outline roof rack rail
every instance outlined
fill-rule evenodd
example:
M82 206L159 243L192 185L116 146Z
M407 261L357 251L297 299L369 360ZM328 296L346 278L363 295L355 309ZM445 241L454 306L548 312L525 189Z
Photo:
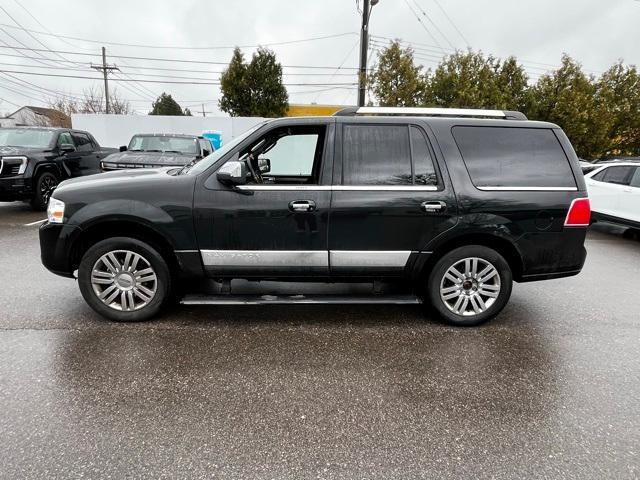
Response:
M438 108L404 107L347 107L335 113L334 116L356 116L371 115L394 116L422 116L445 117L468 117L491 118L514 120L527 120L527 118L523 113L515 111L478 109Z

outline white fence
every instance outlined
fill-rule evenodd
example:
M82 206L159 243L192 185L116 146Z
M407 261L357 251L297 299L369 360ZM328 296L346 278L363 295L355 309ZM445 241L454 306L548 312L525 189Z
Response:
M72 128L89 131L103 147L117 147L128 144L132 136L139 133L175 133L199 135L208 130L221 131L223 144L265 119L257 117L204 117L133 115L79 114L72 114Z

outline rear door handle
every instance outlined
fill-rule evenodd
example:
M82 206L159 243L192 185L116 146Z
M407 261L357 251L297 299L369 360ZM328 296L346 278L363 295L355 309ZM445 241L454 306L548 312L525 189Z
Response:
M314 201L308 200L297 200L289 203L289 210L293 212L311 212L316 210L316 205Z
M446 203L441 201L426 201L421 204L421 208L424 212L429 213L443 213L446 209Z

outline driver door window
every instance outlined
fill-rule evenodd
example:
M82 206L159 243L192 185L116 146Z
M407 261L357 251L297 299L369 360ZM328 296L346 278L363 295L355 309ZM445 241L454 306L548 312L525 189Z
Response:
M58 138L57 146L59 147L64 144L69 144L75 146L70 133L68 132L61 132Z
M281 184L317 184L324 143L324 133L325 127L298 127L294 128L275 129L257 141L244 155L243 159L251 163L256 174L252 174L248 183Z

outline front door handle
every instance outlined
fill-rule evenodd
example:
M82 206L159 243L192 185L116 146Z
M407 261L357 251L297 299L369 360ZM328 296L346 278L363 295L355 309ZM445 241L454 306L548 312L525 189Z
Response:
M289 210L293 212L311 212L316 210L316 205L314 201L308 200L297 200L289 203Z
M421 208L424 212L429 213L443 213L446 209L446 203L441 201L426 201L421 204Z

